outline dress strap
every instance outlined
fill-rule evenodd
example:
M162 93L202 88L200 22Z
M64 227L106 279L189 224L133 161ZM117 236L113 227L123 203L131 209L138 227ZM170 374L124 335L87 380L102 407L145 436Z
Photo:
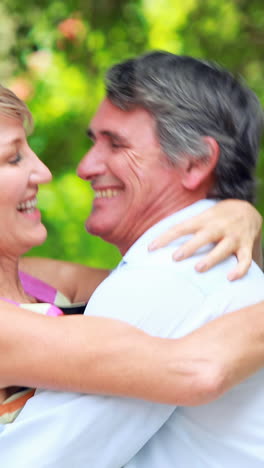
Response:
M23 287L26 293L34 297L39 301L57 305L58 306L70 305L71 303L69 299L60 292L50 285L39 279L32 276L25 272L19 271L19 277Z

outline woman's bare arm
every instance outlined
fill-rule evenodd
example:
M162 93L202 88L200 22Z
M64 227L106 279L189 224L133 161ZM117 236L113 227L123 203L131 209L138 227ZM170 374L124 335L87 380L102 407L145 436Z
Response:
M185 405L197 405L213 400L264 365L264 303L246 308L214 320L186 337L177 340L156 338L147 335L143 332L122 322L98 317L80 316L54 318L43 316L19 309L10 304L0 302L0 329L5 331L0 340L0 353L6 358L0 360L1 387L17 384L64 390L132 396L149 400ZM9 320L5 320L8 312Z
M25 257L20 259L20 269L50 284L54 287L59 290L73 302L79 302L83 301L87 302L96 288L109 274L109 270L103 269L93 268L76 263L39 257Z
M250 266L253 252L253 259L262 267L262 258L261 235L262 217L254 207L247 202L238 200L226 200L221 202L197 216L170 229L152 243L151 248L160 248L175 239L188 234L194 234L193 238L175 252L174 259L181 260L191 255L202 246L209 243L215 242L216 246L209 254L196 265L198 271L206 271L234 252L239 260L235 270L229 273L229 279L234 280L244 275ZM74 302L87 301L96 288L109 274L108 270L92 268L80 264L49 259L27 257L20 260L20 268L25 271L51 284L62 292Z
M71 317L55 319L32 314L5 303L0 309L0 326L5 332L4 341L0 340L0 350L8 358L0 361L0 373L3 385L19 384L80 391L124 395L179 404L199 404L215 398L264 364L264 326L263 303L258 306L253 306L217 319L182 339L176 340L167 340L151 337L139 330L117 321L93 317ZM217 207L205 213L190 223L185 223L164 236L159 245L190 232L197 232L192 241L185 245L182 258L187 257L203 244L221 239L224 235L223 230L227 232L227 241L222 240L216 252L205 259L204 271L231 252L236 252L239 262L232 278L242 276L251 262L250 250L256 237L255 248L259 256L261 217L249 203L232 200L219 203ZM41 259L26 259L22 266L26 271L52 284L74 300L87 300L97 285L107 276L107 272L64 262ZM223 229L219 218L225 219L227 211L229 215ZM10 321L6 322L6 310L8 306ZM233 233L237 231L242 235L242 241ZM210 230L207 235L204 226ZM81 283L78 290L79 278Z
M177 238L189 234L194 234L190 241L184 244L174 253L174 260L181 260L190 256L199 248L209 243L216 243L215 248L211 250L209 254L199 262L196 266L197 271L203 272L207 270L232 254L237 255L238 263L235 269L229 273L228 278L232 280L240 278L247 272L252 260L252 251L254 259L262 269L263 265L261 242L261 237L262 217L254 207L248 202L239 200L224 200L215 205L201 214L170 229L153 242L150 247L152 249L160 248Z

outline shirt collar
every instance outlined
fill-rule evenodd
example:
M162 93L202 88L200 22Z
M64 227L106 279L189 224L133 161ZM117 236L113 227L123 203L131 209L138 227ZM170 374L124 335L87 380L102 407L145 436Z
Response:
M169 216L163 219L151 227L139 238L136 241L129 249L124 256L121 262L123 264L133 261L134 257L137 260L139 255L146 255L148 252L148 245L157 237L165 231L176 224L195 216L199 214L216 204L216 200L203 199L198 201L193 204L188 206L185 208L176 212ZM176 247L178 243L182 243L182 238L174 241L174 246Z

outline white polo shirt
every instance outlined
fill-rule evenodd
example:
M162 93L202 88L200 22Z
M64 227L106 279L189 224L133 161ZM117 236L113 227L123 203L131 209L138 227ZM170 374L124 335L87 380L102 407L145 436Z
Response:
M0 465L6 468L122 468L246 468L264 468L264 373L261 371L214 402L197 407L177 407L124 398L41 391L29 401L15 422L0 429ZM264 299L264 276L254 263L249 272L243 279L230 283L225 277L237 260L231 258L206 273L200 274L194 270L194 266L204 252L182 262L175 263L170 256L182 239L161 250L150 253L147 249L148 244L159 234L176 223L202 212L215 202L202 200L170 216L148 230L129 250L118 267L95 291L86 310L87 314L117 318L133 324L154 335L175 338L183 336L212 319L229 312Z

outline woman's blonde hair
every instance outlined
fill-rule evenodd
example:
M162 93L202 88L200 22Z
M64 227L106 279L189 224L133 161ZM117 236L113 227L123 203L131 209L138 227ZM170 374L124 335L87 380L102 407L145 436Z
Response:
M33 127L33 119L32 115L24 102L17 97L10 89L4 87L4 86L0 85L0 115L3 114L8 116L14 118L21 120L25 129L28 132L32 131Z

